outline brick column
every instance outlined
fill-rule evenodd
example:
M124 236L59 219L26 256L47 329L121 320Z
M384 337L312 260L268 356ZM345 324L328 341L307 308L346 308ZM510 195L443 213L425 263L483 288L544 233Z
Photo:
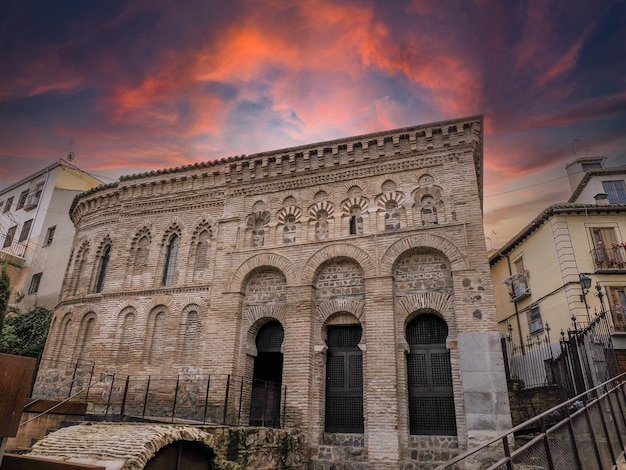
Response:
M312 370L313 351L312 338L312 309L311 290L310 286L287 288L288 309L286 315L284 327L285 331L285 337L282 348L283 354L283 385L287 387L286 412L287 426L301 428L304 423L310 423L311 419L310 402L310 394L313 371Z
M396 469L400 456L398 433L398 405L396 346L393 300L393 282L391 277L365 278L365 289L367 293L365 311L365 321L364 384L366 444L368 449L368 461L372 464L388 465L379 468L393 468L394 462Z

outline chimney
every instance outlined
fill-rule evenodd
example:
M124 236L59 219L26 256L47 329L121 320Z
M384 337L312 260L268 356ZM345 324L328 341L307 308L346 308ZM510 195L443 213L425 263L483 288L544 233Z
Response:
M610 205L610 203L608 199L608 195L605 193L599 193L594 196L594 198L596 205Z

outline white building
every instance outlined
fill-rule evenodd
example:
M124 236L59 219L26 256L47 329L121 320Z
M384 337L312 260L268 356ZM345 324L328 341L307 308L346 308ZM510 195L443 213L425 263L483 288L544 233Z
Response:
M74 236L74 226L69 217L69 209L76 195L101 184L99 180L63 159L5 188L0 191L0 264L6 264L11 280L12 297L9 302L25 312L36 305L52 309L57 303Z

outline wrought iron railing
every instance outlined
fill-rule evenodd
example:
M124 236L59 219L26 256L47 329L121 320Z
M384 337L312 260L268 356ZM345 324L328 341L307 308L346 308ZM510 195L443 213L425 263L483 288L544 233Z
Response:
M453 469L478 468L491 470L540 469L573 469L598 470L614 468L618 458L623 452L626 433L626 374L622 374L591 389L533 418L439 466L438 470Z
M618 370L616 358L612 343L609 316L612 312L604 311L595 315L590 322L582 324L573 317L571 325L567 332L562 330L559 337L553 341L550 335L550 328L547 322L543 335L528 336L523 344L514 344L511 332L502 339L502 347L505 360L505 370L509 381L514 383L518 389L529 389L553 384L559 387L562 398L570 398L617 374Z
M626 270L626 246L623 244L614 244L609 247L603 247L594 249L590 251L594 263L595 271L615 271Z
M626 332L626 308L614 308L610 310L611 318L613 326L613 330L616 332Z
M508 289L509 294L511 302L517 302L530 295L530 289L528 280L529 276L529 271L525 271L521 273L516 273L511 276L504 281Z

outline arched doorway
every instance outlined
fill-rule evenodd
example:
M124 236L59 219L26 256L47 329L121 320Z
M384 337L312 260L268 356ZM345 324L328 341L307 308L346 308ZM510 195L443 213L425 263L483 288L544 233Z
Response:
M410 352L407 357L407 370L409 402L410 433L416 435L456 435L456 421L450 358L450 354L446 347L446 339L448 335L448 328L445 321L433 313L423 313L414 318L406 327L406 338L410 348Z
M271 321L260 328L256 337L257 356L255 357L254 364L250 419L250 425L257 426L280 427L280 409L282 380L283 358L281 348L284 337L284 329L278 321Z
M147 463L143 470L176 470L180 469L191 470L213 470L217 468L214 462L215 454L210 448L199 442L185 441L176 441L160 449Z
M358 325L329 325L327 329L327 346L326 381L325 432L348 433L364 433L363 406L363 367L362 352L358 346L362 335L362 327Z

